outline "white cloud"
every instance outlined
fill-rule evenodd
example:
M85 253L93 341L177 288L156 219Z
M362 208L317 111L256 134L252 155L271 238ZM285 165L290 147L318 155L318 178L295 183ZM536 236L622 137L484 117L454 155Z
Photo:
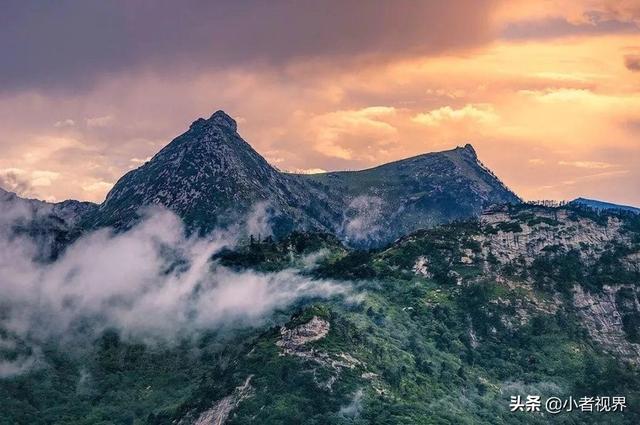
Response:
M66 127L70 127L75 126L75 121L72 119L64 119L66 120L61 120L54 123L54 127L59 128Z
M575 179L563 180L561 184L571 186L580 183L597 181L610 178L628 174L630 170L617 170L613 171L602 172L588 175L576 177Z
M465 120L469 120L481 123L491 123L498 120L498 116L491 105L487 104L468 104L461 108L457 109L447 106L432 110L428 112L415 115L411 120L417 123L429 126L438 126L445 123L452 122L459 122Z
M604 169L613 167L616 165L605 162L593 161L559 161L558 164L560 165L571 166L579 168L596 169Z
M557 102L592 102L595 100L603 99L603 97L598 95L587 89L561 88L557 89L536 90L521 90L517 93L527 96L532 97L540 102L554 103Z
M327 170L319 168L296 168L292 170L289 170L289 172L300 174L316 174L325 173L328 171Z
M343 214L343 219L339 232L349 241L357 243L377 240L380 236L385 216L383 212L385 209L384 201L379 197L362 195L352 199Z
M31 260L39 248L28 240L7 233L7 224L27 213L14 208L12 214L0 214L0 304L3 308L2 327L30 344L37 346L53 338L64 343L80 333L94 336L108 328L118 329L123 337L149 342L169 343L191 337L204 330L263 324L274 310L287 307L304 298L322 298L350 294L350 286L323 280L313 280L289 269L274 273L231 270L211 261L213 254L236 243L232 233L218 232L204 238L186 237L182 223L178 217L166 210L155 210L142 222L128 232L115 234L106 228L86 235L69 247L56 262L44 264ZM0 365L0 374L19 373L29 366L26 358L22 364ZM0 204L0 209L12 206Z
M33 170L31 171L19 168L6 168L0 170L0 187L10 191L15 192L23 196L35 196L34 188L49 187L60 177L60 173L46 170Z
M141 165L151 160L151 158L150 156L145 158L139 159L141 158L135 158L135 157L130 159L130 162L134 164Z
M32 186L37 187L46 187L51 186L52 182L60 177L60 173L51 171L41 170L36 170L31 172L31 178L30 182Z
M356 110L341 110L317 116L312 120L312 130L316 139L315 150L328 156L343 159L353 159L358 156L357 151L363 150L391 143L397 135L397 129L385 120L395 115L397 109L387 106L374 106Z
M114 117L110 115L105 115L107 116L100 116L96 117L86 118L86 123L87 127L94 127L92 128L101 127L106 127L110 125L114 122Z
M113 183L108 182L100 180L96 180L94 179L82 185L82 189L86 192L95 193L105 193L109 191L113 187Z

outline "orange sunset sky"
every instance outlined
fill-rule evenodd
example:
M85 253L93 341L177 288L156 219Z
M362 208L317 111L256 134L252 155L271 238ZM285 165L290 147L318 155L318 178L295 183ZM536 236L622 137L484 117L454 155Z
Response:
M640 0L494 1L345 1L205 2L94 2L66 1L37 5L8 1L0 19L0 186L25 196L51 200L75 199L101 201L120 175L142 163L196 120L221 108L237 119L240 134L273 165L283 170L306 172L365 168L410 156L472 143L482 161L524 199L570 199L581 196L640 206Z

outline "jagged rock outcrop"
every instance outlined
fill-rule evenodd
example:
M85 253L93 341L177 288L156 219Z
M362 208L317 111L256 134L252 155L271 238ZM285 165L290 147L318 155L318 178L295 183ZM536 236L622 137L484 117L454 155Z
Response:
M541 256L552 257L572 252L579 256L581 264L578 268L585 273L589 273L586 268L609 256L616 249L629 253L619 259L620 268L638 276L640 254L631 233L626 231L624 218L614 215L594 216L581 214L572 208L541 208L532 206L526 209L515 213L504 207L482 214L483 233L473 238L481 243L483 256L487 258L491 255L501 264L519 264L530 266ZM633 285L604 285L601 289L591 292L580 285L584 282L575 282L572 291L573 304L590 336L606 350L618 356L621 360L636 363L640 360L640 344L631 342L628 330L635 334L636 322L631 323L630 318L640 318L640 308ZM557 296L555 302L537 303L533 306L540 311L555 310L562 302ZM626 311L622 311L620 297L626 289L631 294ZM534 285L533 277L510 286ZM509 281L502 276L498 276L499 281ZM616 280L622 276L612 275L611 279ZM624 320L629 322L625 331ZM613 260L605 260L606 265Z
M316 379L316 384L323 388L331 389L333 385L339 377L343 368L353 369L362 363L348 353L339 353L332 355L323 351L319 351L307 345L312 342L320 340L326 337L330 330L330 326L329 322L314 315L308 322L289 329L283 326L280 331L280 339L276 340L276 345L282 349L282 355L292 355L313 362L319 366L327 369L330 373L329 379L321 382Z
M294 228L325 229L324 222L330 221L331 210L313 204L319 197L309 196L309 191L303 183L276 170L247 143L238 135L235 120L219 110L207 120L199 119L192 124L188 131L175 139L141 167L128 173L119 180L95 213L83 223L88 227L109 226L126 227L135 222L138 210L145 206L159 205L169 208L180 216L188 226L205 232L217 227L226 227L244 220L257 204L266 204L263 214L269 215L274 231L278 234L286 234Z
M281 327L281 338L276 343L276 345L282 348L284 353L291 354L304 349L303 346L308 343L322 339L327 335L330 329L330 323L314 315L309 322L298 326L292 329L288 329L285 327Z
M537 205L521 205L514 207L496 207L484 212L476 223L452 227L448 230L421 231L407 236L380 254L384 257L411 260L411 274L426 279L435 279L453 285L483 284L487 278L518 296L499 296L488 303L510 313L500 316L501 324L514 332L536 315L552 315L561 310L575 311L594 342L623 361L637 363L640 359L640 304L636 288L640 280L640 249L638 245L637 222L626 214L596 213L572 206L551 208ZM466 267L480 267L484 273L470 281L461 277L462 272L455 272ZM474 336L474 344L479 342Z

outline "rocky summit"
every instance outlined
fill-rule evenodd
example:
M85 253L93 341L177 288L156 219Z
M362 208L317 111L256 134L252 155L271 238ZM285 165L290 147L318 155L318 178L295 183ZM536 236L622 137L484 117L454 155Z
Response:
M218 227L227 227L247 218L257 206L263 210L275 235L281 237L295 230L322 231L336 234L348 244L359 246L380 245L416 229L476 216L491 204L518 203L520 199L479 161L472 146L468 145L443 152L426 154L360 171L301 175L281 172L273 167L238 134L236 121L222 111L217 111L208 119L197 119L184 134L180 135L142 166L124 175L116 184L99 207L85 218L83 225L90 228L106 226L127 227L134 223L140 208L152 205L162 205L174 211L193 229L206 232Z

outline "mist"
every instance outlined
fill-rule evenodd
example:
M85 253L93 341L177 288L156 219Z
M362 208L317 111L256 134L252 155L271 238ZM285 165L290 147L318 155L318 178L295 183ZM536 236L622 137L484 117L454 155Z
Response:
M0 313L0 331L0 343L8 345L17 339L35 345L56 339L64 344L80 336L96 336L106 329L115 329L124 338L150 343L170 344L197 336L202 331L261 325L278 309L285 308L303 299L349 295L350 286L324 280L313 280L292 270L263 274L252 270L237 271L225 267L210 259L220 250L236 246L238 231L216 231L205 237L187 236L181 220L168 210L154 209L146 212L143 220L127 232L117 233L110 229L101 229L85 235L67 247L58 259L52 262L43 262L36 259L40 247L31 239L10 232L6 215L0 224ZM31 365L35 359L20 358L14 362L0 364L0 375L19 373ZM263 223L260 218L250 217L249 223Z

